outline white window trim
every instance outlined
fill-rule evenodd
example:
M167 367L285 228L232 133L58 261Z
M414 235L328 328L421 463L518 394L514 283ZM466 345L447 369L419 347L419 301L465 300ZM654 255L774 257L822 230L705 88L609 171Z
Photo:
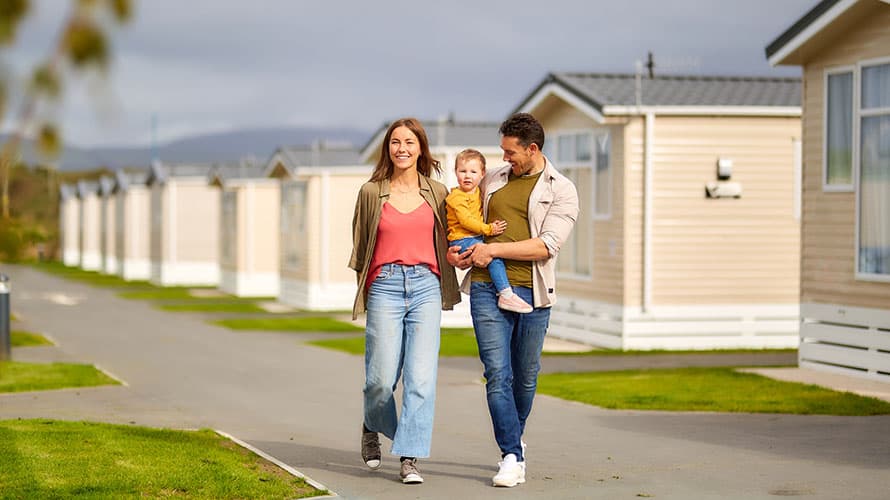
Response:
M613 142L612 131L609 127L598 127L594 133L594 147L593 154L595 159L598 145L596 143L598 137L603 135L596 132L603 132L608 137L609 159L607 186L608 200L605 213L600 214L596 213L596 206L592 207L591 215L594 221L607 221L612 219L613 195L612 186L613 188L613 179L614 167L612 147ZM592 173L593 181L593 188L597 188L597 182L596 167L599 165L595 165Z
M821 176L823 192L854 192L856 183L855 178L856 165L855 160L856 152L858 148L856 143L857 103L858 80L856 66L849 65L829 68L824 71L823 80L823 103L822 116L823 120L822 129L822 171ZM851 161L851 174L854 183L848 184L831 184L827 183L828 173L828 116L829 76L845 73L851 73L853 93L851 99L853 135L852 140L853 151Z
M855 245L854 258L855 280L873 282L890 282L890 275L860 272L859 268L860 262L860 211L861 201L860 178L861 138L860 124L862 116L872 116L886 114L890 109L886 108L871 109L863 113L861 109L862 104L860 87L861 74L864 67L883 65L890 63L890 57L877 58L858 61L855 68L854 77L854 103L853 112L854 116L853 139L854 143L853 158L853 170L855 190L855 226L854 241Z
M587 166L590 170L590 183L589 188L592 195L587 202L587 211L582 204L581 216L576 224L589 223L589 234L587 240L588 250L587 255L589 272L585 273L556 271L557 277L580 282L592 282L595 273L594 264L594 257L595 229L593 222L611 217L611 195L609 202L609 217L597 216L595 208L596 178L596 145L591 143L591 160ZM562 164L559 159L559 138L562 136L584 134L590 134L591 138L595 141L598 133L611 134L611 128L598 126L597 127L560 129L550 134L552 147L552 155L556 160L557 170L584 168L577 163ZM611 190L611 164L610 166L609 184Z

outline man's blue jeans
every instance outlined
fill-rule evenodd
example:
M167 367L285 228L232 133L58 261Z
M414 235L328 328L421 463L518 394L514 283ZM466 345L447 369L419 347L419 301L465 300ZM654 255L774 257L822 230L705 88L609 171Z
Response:
M368 430L380 432L393 441L392 455L429 458L430 452L435 400L442 300L439 278L425 265L386 264L369 288L367 304L365 351L364 424ZM401 415L397 417L394 394L401 374L403 389Z
M472 282L470 295L471 313L481 360L484 366L487 400L496 440L503 456L513 453L523 462L521 439L534 399L544 339L549 324L550 308L535 308L531 313L521 314L500 309L497 305L497 293L492 283ZM532 288L514 287L514 292L529 303L533 303Z
M493 258L486 268L492 281L495 285L497 291L503 291L511 286L508 279L505 265L503 260L499 258ZM479 243L484 243L483 236L472 236L448 242L450 246L459 246L461 253L473 245Z

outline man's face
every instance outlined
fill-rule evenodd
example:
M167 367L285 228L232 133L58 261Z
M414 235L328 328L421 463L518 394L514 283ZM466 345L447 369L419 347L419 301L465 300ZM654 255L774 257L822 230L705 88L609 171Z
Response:
M533 143L527 147L523 147L520 143L517 137L503 136L501 140L501 148L504 152L503 156L503 160L509 163L514 175L519 176L526 174L534 167L533 154L537 147Z

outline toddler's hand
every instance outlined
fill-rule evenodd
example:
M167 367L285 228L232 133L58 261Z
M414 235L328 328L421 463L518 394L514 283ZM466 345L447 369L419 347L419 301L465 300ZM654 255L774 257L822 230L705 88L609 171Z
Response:
M497 220L491 223L492 229L492 236L496 236L502 234L505 230L507 226L506 221L502 220Z

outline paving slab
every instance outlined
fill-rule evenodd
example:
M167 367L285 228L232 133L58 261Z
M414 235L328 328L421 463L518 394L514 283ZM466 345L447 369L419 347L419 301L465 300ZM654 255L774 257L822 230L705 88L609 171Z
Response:
M146 302L121 299L112 291L63 280L27 267L2 266L13 279L13 310L23 318L21 327L54 337L61 358L97 364L129 385L0 395L0 419L36 417L102 421L177 428L215 428L236 436L320 482L346 498L492 498L541 499L562 498L763 499L794 495L827 499L846 498L885 499L890 488L890 416L859 417L624 411L608 410L539 395L524 438L528 443L528 482L507 491L489 486L498 457L486 408L479 360L441 360L432 458L419 461L426 483L410 487L399 483L397 458L386 455L381 470L367 471L359 457L363 358L307 345L302 335L268 332L238 332L208 324L200 315L163 312ZM48 293L79 297L78 302L51 300Z

